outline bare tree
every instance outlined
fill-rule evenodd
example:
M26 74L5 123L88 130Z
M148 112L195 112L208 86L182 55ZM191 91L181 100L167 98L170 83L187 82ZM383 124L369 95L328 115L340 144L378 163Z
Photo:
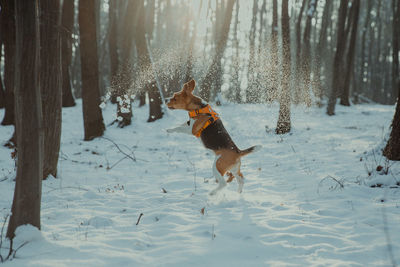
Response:
M161 107L161 96L159 91L157 87L156 78L152 69L153 68L148 49L147 45L146 38L145 17L144 0L140 0L138 8L138 22L136 25L136 31L135 40L137 51L139 58L139 66L141 70L141 73L149 73L150 78L147 80L150 80L144 84L147 90L149 99L149 117L147 121L151 122L156 120L162 118L163 114Z
M288 12L288 0L282 0L281 22L282 32L282 82L282 86L279 102L280 105L279 114L276 130L276 134L284 134L290 132L291 128L290 111L291 100L290 99L290 82L291 71L290 41L290 20Z
M42 104L43 119L44 137L43 176L44 180L50 175L57 176L57 166L60 147L61 129L62 88L61 51L61 43L59 31L60 19L60 0L44 0L39 2L40 6L40 70L40 84Z
M215 50L215 54L212 61L211 65L202 81L200 95L207 101L209 101L211 96L210 91L212 84L216 77L222 75L219 66L221 63L222 58L225 51L226 46L228 38L231 21L235 0L228 0L226 9L225 10L225 15L223 21L221 30Z
M384 149L383 153L387 158L391 160L395 160L400 161L400 79L398 78L400 75L398 68L393 71L397 71L397 75L393 73L393 77L397 83L397 102L396 109L392 123L391 128L392 128L390 136L386 146ZM400 24L400 20L398 16L400 15L400 0L393 0L393 10L394 14L393 25L393 32L398 31L399 33ZM399 50L398 43L396 48L394 45L393 49L398 49L393 52L393 58L394 56L398 57Z
M43 141L44 134L42 125L42 119L41 98L39 80L40 48L38 0L27 1L23 0L14 0L15 4L16 36L15 92L16 96L16 130L18 138L18 148L17 171L14 197L12 207L12 214L10 218L7 233L8 238L13 239L15 235L15 229L19 226L25 224L30 224L40 229L41 182L43 175Z
M348 23L351 24L351 31L350 40L347 57L347 70L345 73L345 78L342 91L340 104L346 106L350 106L349 96L350 94L350 79L352 78L353 70L354 60L356 45L356 41L358 25L359 14L360 4L360 0L353 0L351 9L353 10L352 15L349 19L352 21Z
M400 25L400 1L398 0L392 0L393 17L392 34L393 41L392 46L392 56L393 60L392 69L392 86L393 94L394 98L400 98L400 94L396 94L396 90L397 86L400 82L399 67L399 55L400 49L399 45Z
M4 46L4 75L5 97L5 114L1 124L4 125L10 125L14 124L14 77L15 71L14 67L15 63L15 1L1 0L2 14L2 31L3 35L2 38Z
M62 107L70 107L75 106L74 98L72 92L72 85L71 80L70 69L72 58L72 37L74 21L75 14L74 9L74 0L63 0L62 13L61 34L62 42Z
M97 41L95 7L95 0L81 0L79 3L79 21L80 43L80 47L81 51L80 55L81 61L82 91L83 114L85 135L83 139L87 141L103 135L105 128L100 107L99 70L98 65Z
M344 52L345 52L346 44L345 26L347 13L348 3L349 0L341 0L340 2L338 23L337 24L337 40L336 49L333 68L333 76L331 86L331 91L328 103L327 114L331 116L335 114L335 107L337 98L339 94L338 81L340 80L340 76L342 72L342 64Z

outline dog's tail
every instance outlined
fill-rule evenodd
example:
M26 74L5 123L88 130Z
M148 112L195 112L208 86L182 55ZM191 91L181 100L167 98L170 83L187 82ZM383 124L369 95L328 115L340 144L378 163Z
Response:
M255 145L257 146L253 146L244 150L241 150L239 153L241 157L245 156L253 152L255 152L261 149L263 147L260 145Z

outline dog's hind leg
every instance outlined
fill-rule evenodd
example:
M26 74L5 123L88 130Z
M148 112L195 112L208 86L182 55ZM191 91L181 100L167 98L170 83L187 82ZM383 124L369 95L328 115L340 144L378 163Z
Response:
M238 183L238 193L241 193L244 185L244 179L243 175L240 171L241 162L239 161L232 169L232 173L234 173L237 181Z
M218 182L218 184L217 188L216 188L210 192L210 195L214 195L220 190L224 187L226 186L226 182L223 176L224 172L218 170L217 165L220 160L221 156L222 155L217 155L215 158L215 160L213 166L213 172L214 176Z

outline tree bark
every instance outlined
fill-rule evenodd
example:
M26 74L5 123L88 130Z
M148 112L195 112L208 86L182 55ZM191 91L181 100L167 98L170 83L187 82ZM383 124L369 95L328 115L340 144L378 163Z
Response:
M103 135L105 128L100 107L99 71L98 64L97 41L95 10L95 0L79 0L79 21L80 43L80 47L81 51L80 55L81 61L82 91L83 114L84 124L84 140L88 141Z
M271 86L268 93L268 101L272 102L273 100L278 99L278 95L279 89L278 91L279 83L279 63L278 52L279 54L278 45L278 4L277 0L273 0L273 16L272 20L271 43Z
M384 147L383 155L389 159L389 160L393 160L400 161L400 97L399 97L398 96L397 102L396 109L392 123L391 128L392 128L390 136L385 148ZM400 96L400 86L400 82L398 82L398 95Z
M302 79L304 88L303 93L303 97L302 97L305 102L306 106L311 106L310 86L311 80L311 42L310 38L311 34L311 30L312 24L311 26L312 19L316 11L318 0L313 0L309 2L307 13L306 25L304 30L303 39L303 46L301 55L302 61L301 59L302 67Z
M60 148L61 128L62 89L61 49L61 42L59 30L60 20L60 1L50 0L42 0L40 3L40 57L40 80L43 118L44 138L43 173L43 179L45 179L50 175L57 176L57 166Z
M0 73L0 108L4 108L5 103L5 99L4 90L3 80ZM3 43L3 25L2 27L3 19L3 12L0 12L0 51L2 51ZM1 52L0 55L0 64L1 64L3 57ZM2 3L0 1L0 8Z
M297 21L296 22L296 58L296 68L295 73L296 81L299 81L294 88L294 97L293 102L297 104L298 103L302 102L303 98L303 95L302 84L300 81L302 81L303 74L302 63L301 58L302 60L301 54L302 46L301 37L302 33L301 28L302 21L304 10L307 4L307 0L303 0L302 3Z
M345 73L345 77L341 98L340 104L346 106L350 106L349 96L350 94L350 81L352 77L353 71L354 59L356 44L357 31L358 27L359 12L360 4L360 0L353 0L352 5L353 12L352 16L350 41L348 54L347 59L347 70Z
M342 72L342 62L344 53L346 46L346 39L344 34L348 3L349 0L341 0L340 2L338 23L337 26L337 38L336 51L334 59L333 72L333 76L331 86L331 91L330 96L328 102L327 110L327 114L331 116L335 114L335 110L336 100L338 96L339 90L338 86L338 82L340 79L340 75Z
M135 25L136 29L135 41L138 55L139 55L139 66L142 74L147 73L149 74L148 82L144 82L143 87L147 90L149 98L149 117L147 122L152 122L161 118L162 118L163 114L161 107L161 96L156 84L156 78L152 69L152 63L150 59L150 55L147 46L146 38L145 17L144 0L140 0L138 11L138 23Z
M206 101L210 101L210 90L215 77L218 73L218 67L221 62L223 56L225 51L226 45L228 38L231 21L235 0L228 0L226 9L225 10L225 15L222 26L222 29L220 33L220 37L217 44L216 49L215 55L211 64L203 80L202 79L200 94Z
M72 92L70 69L72 58L72 37L74 21L74 0L63 0L62 12L61 33L62 43L62 107L71 107L76 105Z
M15 56L15 1L2 0L1 4L3 16L2 31L4 33L3 37L4 51L4 75L5 97L5 114L1 125L13 125L14 123L15 112L14 107L14 94Z
M288 0L282 0L281 24L282 30L282 71L283 75L282 80L282 89L279 102L280 105L279 114L276 131L277 134L284 134L290 132L291 128L290 111L291 100L290 99L290 86L291 68L290 64L291 60L290 49L290 24L288 10Z
M257 13L258 9L258 0L253 0L253 9L251 25L249 36L249 59L247 77L248 83L246 91L246 103L255 103L259 99L259 95L256 93L257 88L255 76L256 68L256 48L255 46L256 32Z
M392 67L392 88L393 99L399 98L400 94L396 93L396 89L398 84L400 83L399 66L399 42L400 28L399 30L400 24L400 0L392 0L393 18L392 32L393 36L392 49L392 56L393 60ZM397 2L397 7L396 5Z
M15 229L19 226L25 224L30 224L40 229L41 182L43 175L43 136L41 98L39 80L40 40L38 15L38 0L15 0L16 38L15 91L16 97L16 130L18 138L17 171L15 189L11 215L7 232L7 237L12 240L15 235Z

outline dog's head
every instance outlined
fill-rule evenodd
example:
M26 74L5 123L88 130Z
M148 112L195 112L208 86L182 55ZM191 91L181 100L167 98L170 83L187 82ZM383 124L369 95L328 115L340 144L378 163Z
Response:
M166 103L168 108L171 109L178 109L189 110L193 109L192 107L197 101L198 103L198 97L197 97L193 95L193 91L195 88L196 83L195 80L191 80L183 85L183 88L178 92L174 93L174 95L170 98L166 99Z

